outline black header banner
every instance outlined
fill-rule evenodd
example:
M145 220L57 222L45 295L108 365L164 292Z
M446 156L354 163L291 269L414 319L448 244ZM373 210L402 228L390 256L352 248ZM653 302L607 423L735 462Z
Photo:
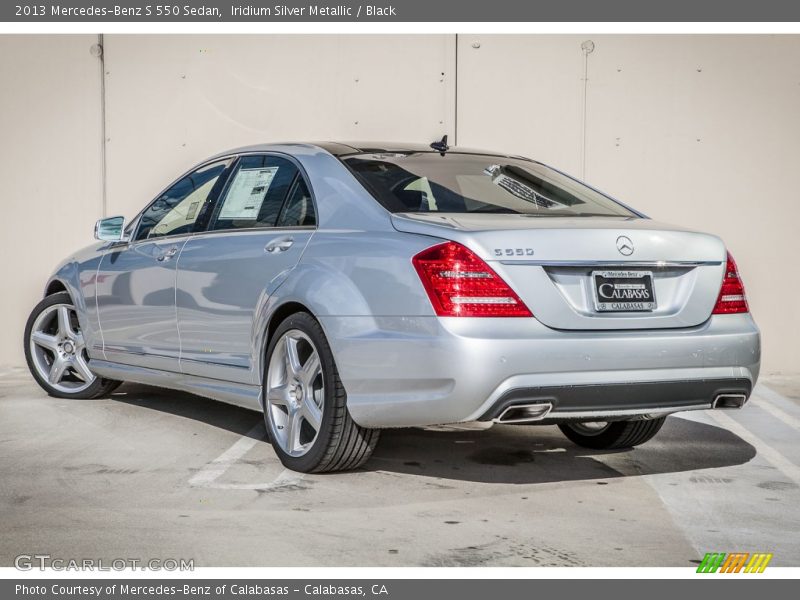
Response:
M800 22L800 2L789 0L669 0L391 0L366 3L359 0L342 0L326 2L303 0L178 0L173 4L160 4L145 0L4 0L0 5L0 21L7 22L294 22L785 22Z

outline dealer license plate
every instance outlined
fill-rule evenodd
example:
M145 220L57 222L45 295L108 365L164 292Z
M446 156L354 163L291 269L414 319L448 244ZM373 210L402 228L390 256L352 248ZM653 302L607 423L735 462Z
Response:
M654 293L652 272L646 271L593 271L592 276L594 289L596 310L600 312L636 312L651 311L656 308L656 301Z

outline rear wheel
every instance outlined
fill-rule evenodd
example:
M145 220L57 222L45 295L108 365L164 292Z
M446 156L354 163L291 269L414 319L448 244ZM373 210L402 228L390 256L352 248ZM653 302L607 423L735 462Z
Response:
M38 384L51 396L63 398L90 399L107 395L122 382L97 377L91 370L90 363L75 309L70 295L64 291L46 297L34 308L27 321L24 336L24 350L27 364L32 375Z
M378 442L379 430L362 428L353 421L346 407L346 394L338 375L331 350L319 323L309 313L296 313L283 321L272 336L267 353L267 369L264 380L264 412L265 424L274 449L284 466L299 472L321 472L356 469L368 460Z
M595 449L617 449L633 447L645 443L655 436L664 424L666 417L652 419L631 421L567 423L559 424L559 428L571 441L580 446Z

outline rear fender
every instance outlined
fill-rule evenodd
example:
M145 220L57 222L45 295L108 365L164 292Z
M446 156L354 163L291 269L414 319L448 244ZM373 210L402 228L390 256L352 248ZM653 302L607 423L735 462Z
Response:
M252 335L254 352L258 354L256 364L260 365L254 374L254 383L261 382L268 339L267 334L274 314L289 302L304 306L316 318L353 316L371 318L391 316L399 317L434 316L433 309L411 261L416 253L441 241L432 237L395 232L362 232L318 231L309 243L298 265L292 269L279 287L271 293L256 315ZM331 346L336 352L336 340L326 331Z

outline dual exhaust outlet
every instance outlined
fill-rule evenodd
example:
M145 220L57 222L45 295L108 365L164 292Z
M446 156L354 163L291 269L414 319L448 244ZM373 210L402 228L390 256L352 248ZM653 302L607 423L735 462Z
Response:
M538 402L526 404L515 404L507 407L496 417L491 420L495 423L505 424L526 423L544 420L553 409L553 404L549 402ZM738 393L723 393L715 396L711 404L710 409L741 409L747 400L747 395ZM680 411L682 408L677 408L673 411L655 410L656 413L667 414ZM613 416L615 411L609 411L605 416ZM598 419L602 419L603 413L598 411ZM562 413L563 416L568 416L568 413Z
M518 404L512 405L503 410L500 415L492 420L496 423L500 423L507 424L532 422L544 419L554 406L549 402L539 402L530 404Z
M728 393L726 394L720 394L715 397L712 403L711 409L741 409L748 397L744 394Z

